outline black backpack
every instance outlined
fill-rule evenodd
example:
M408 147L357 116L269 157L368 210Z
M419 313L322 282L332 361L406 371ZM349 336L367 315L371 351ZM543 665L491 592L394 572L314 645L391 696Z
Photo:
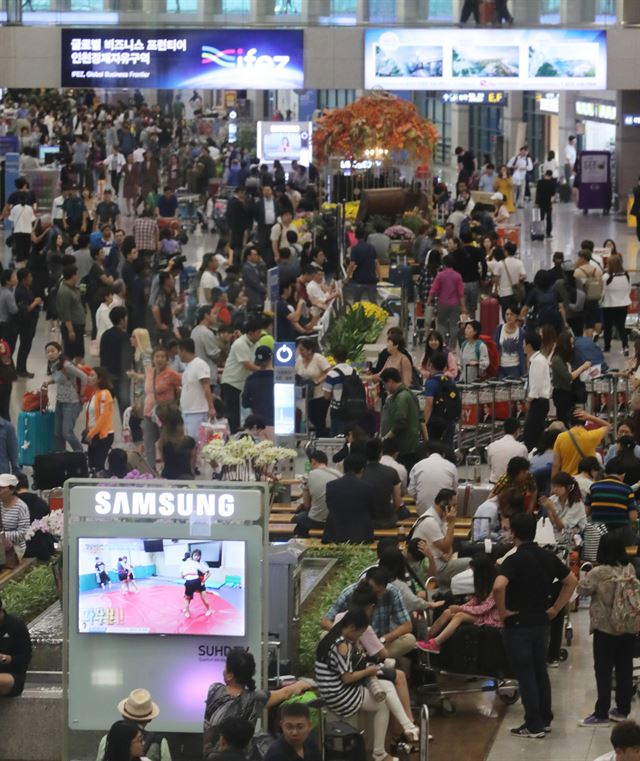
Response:
M455 382L446 376L442 375L439 379L439 388L438 393L434 396L432 417L449 422L459 420L462 412L462 403L461 394Z
M354 371L348 375L338 369L335 370L340 377L342 386L342 394L336 410L337 414L342 420L349 421L357 421L363 418L367 414L368 410L365 388L357 373Z

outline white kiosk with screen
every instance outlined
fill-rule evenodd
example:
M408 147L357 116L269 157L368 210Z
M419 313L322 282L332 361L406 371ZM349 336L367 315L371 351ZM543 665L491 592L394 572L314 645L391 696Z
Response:
M278 160L282 163L290 163L295 160L303 166L309 166L312 160L312 122L270 121L258 121L257 126L257 149L259 161L268 163Z
M67 720L67 757L72 757L74 733L83 730L106 730L118 717L114 706L136 686L149 689L162 711L153 724L154 731L201 733L205 698L210 684L221 680L226 655L232 647L248 648L256 659L258 683L266 660L266 567L268 492L264 483L133 481L80 479L65 483L65 624L64 679Z

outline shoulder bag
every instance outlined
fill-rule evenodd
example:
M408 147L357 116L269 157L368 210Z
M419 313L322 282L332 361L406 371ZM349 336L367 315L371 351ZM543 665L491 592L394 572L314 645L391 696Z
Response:
M524 302L526 295L526 290L524 284L519 281L514 284L507 265L507 259L504 259L502 263L512 290L512 295L519 306Z
M567 432L571 440L581 459L585 459L585 455L578 443L572 431L569 429Z

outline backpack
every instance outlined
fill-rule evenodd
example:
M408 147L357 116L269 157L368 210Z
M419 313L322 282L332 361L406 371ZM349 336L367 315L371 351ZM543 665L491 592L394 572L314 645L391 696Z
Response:
M342 393L341 398L335 410L338 415L342 420L355 421L360 420L368 411L365 388L357 373L354 371L350 374L346 374L337 368L336 372L341 379L342 389Z
M438 394L434 396L432 417L450 422L451 421L456 421L460 418L462 411L462 399L458 388L454 381L447 376L441 375L439 379L440 383Z
M489 360L489 365L481 376L484 379L498 376L500 364L500 355L495 341L489 335L479 335L480 340L476 341L475 346L476 358L479 363L480 359L480 343L484 343L487 349Z
M637 634L640 629L640 582L636 576L633 566L629 565L622 569L621 575L614 579L614 592L611 619L612 626L620 634L628 633Z
M594 275L587 276L584 281L584 289L586 297L586 300L593 301L599 301L603 293L603 283L602 279L598 279L594 276L596 264L592 264ZM587 274L583 267L578 268Z

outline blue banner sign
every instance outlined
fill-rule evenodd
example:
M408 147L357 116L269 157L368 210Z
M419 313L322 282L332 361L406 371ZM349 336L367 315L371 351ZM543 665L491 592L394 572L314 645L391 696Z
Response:
M304 32L300 30L267 30L245 29L204 30L134 29L62 29L62 67L61 86L66 87L112 87L246 89L295 89L304 87Z

